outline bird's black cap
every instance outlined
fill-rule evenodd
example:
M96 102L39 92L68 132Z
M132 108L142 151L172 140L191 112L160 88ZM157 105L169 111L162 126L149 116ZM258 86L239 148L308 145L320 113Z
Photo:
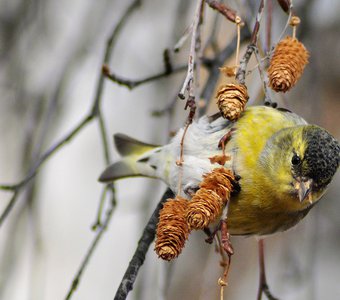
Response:
M304 131L304 137L307 142L307 147L305 151L304 158L305 165L302 172L305 173L302 175L313 179L316 188L322 188L329 184L333 176L336 172L339 166L340 160L340 145L338 141L331 135L325 130L317 126L308 126Z

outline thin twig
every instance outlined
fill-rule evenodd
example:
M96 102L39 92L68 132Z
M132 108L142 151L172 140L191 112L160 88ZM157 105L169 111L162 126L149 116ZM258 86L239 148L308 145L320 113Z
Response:
M264 104L270 106L276 106L276 103L272 102L271 97L270 99L269 92L267 87L268 85L268 81L266 77L265 79L265 73L264 73L261 61L262 61L261 56L260 58L258 50L256 47L255 51L254 51L257 62L258 69L261 80L263 84L264 96L265 94Z
M113 215L113 214L115 207L116 200L115 199L115 194L111 192L111 198L110 207L107 209L106 216L102 224L98 229L94 238L84 258L77 273L72 281L71 287L70 288L65 299L67 300L71 299L72 296L78 286L83 273L85 270L97 246L108 226Z
M216 10L223 15L230 21L235 23L237 21L235 20L237 15L236 11L231 8L225 4L218 1L210 0L205 0L205 1L212 9Z
M103 65L103 72L106 77L107 78L114 82L118 84L126 87L131 90L143 84L157 80L162 78L167 77L172 74L175 74L184 71L187 67L187 65L182 65L174 67L172 67L171 71L167 70L155 74L141 79L135 80L127 79L117 75L111 72L111 71L107 65Z
M254 51L256 47L258 36L260 26L260 22L261 20L264 7L264 0L261 0L256 18L256 20L252 33L250 43L248 46L244 55L240 62L240 66L237 72L236 77L237 81L241 84L245 84L246 70L248 64L251 56Z
M186 103L184 109L186 110L189 106L189 113L187 118L185 130L183 132L180 145L180 156L179 160L177 164L179 168L178 185L178 189L177 194L180 195L181 193L182 168L183 158L184 142L188 127L192 124L195 114L197 106L196 103L196 99L198 95L199 73L201 64L199 55L201 46L200 28L203 22L203 15L204 5L203 0L198 0L193 22L193 30L191 40L189 57L188 62L188 67L186 76L181 90L178 95L178 98L185 99L185 92L188 91L188 95ZM195 62L196 64L196 79L194 72ZM199 57L199 59L196 63L196 57Z
M63 138L51 146L48 150L43 153L35 163L35 164L28 173L22 180L15 184L11 185L6 185L4 184L0 185L0 188L6 190L14 190L22 188L25 185L32 179L36 176L39 169L46 161L49 158L58 150L67 143L71 141L76 135L80 131L93 119L93 115L86 115L80 122L76 127L72 130Z
M185 92L188 91L189 95L189 97L195 97L194 88L194 67L196 58L196 54L198 50L197 43L199 39L197 35L199 30L199 26L201 25L202 10L203 4L203 0L198 0L194 18L193 23L192 35L191 39L190 50L188 61L187 70L187 74L182 87L178 95L180 99L185 99Z
M203 115L206 111L207 105L211 98L214 92L216 84L220 75L219 67L224 64L225 61L233 55L236 49L237 45L237 37L235 36L233 40L212 60L208 61L203 60L204 65L208 68L209 72L208 78L202 90L201 98L204 102L204 105L200 106L199 111L199 115ZM250 33L247 27L245 26L241 28L240 41L242 43L250 38Z
M70 289L65 299L70 299L74 292L77 288L82 275L90 260L102 236L112 217L116 204L115 189L113 184L108 184L105 188L101 197L98 210L96 221L92 228L96 230L98 229L96 236L91 245L72 282ZM103 142L104 154L106 163L108 164L110 159L109 155L107 138L105 123L101 111L101 106L102 92L104 85L104 75L101 73L98 81L94 103L90 115L97 117L99 123L101 136ZM128 20L134 10L141 4L141 0L137 0L132 2L123 15L118 23L114 28L108 40L103 60L103 65L108 64L111 58L116 39L121 30ZM110 205L106 213L106 217L102 223L101 218L101 214L107 190L111 193L111 200Z
M192 32L193 28L193 23L191 23L189 27L186 29L184 33L178 41L173 48L174 53L175 52L179 52L179 51L183 46L186 41Z
M266 36L265 51L266 53L270 51L271 45L272 24L273 6L272 0L267 0L266 20Z
M109 164L111 160L110 156L109 145L107 135L107 131L103 115L101 112L100 108L97 115L97 118L99 125L100 134L104 153L104 157L106 165L108 165Z
M40 168L47 160L49 158L67 143L73 139L77 134L80 131L93 119L93 115L88 115L68 134L63 138L53 145L43 154L42 154L38 160L25 177L24 179L17 183L12 185L1 185L0 188L6 190L10 190L14 191L14 193L9 203L8 203L0 217L0 228L4 221L11 211L15 204L18 199L17 195L22 188L36 176Z
M213 24L212 29L209 35L208 36L208 40L207 40L203 50L204 53L208 48L209 47L210 47L216 56L219 51L218 43L216 37L218 33L220 22L221 19L220 19L218 14L215 14Z
M15 204L18 198L19 193L19 189L18 189L16 190L15 190L9 202L2 213L0 217L0 227L11 211Z
M292 1L288 1L290 2L288 13L289 12L287 20L285 26L280 35L278 39L278 41L280 41L285 33L289 25L291 18L293 14L293 5ZM281 2L280 0L279 2ZM284 0L283 2L285 2Z
M285 13L286 11L287 15L291 10L292 5L292 1L290 0L277 0L277 1Z
M118 23L114 27L111 34L108 39L104 56L102 63L102 65L108 65L111 59L114 47L116 43L115 42L122 29L132 14L141 4L141 0L134 0L128 7L127 9L120 19ZM104 79L105 79L104 74L100 74L97 86L96 91L95 101L93 105L92 112L96 116L100 107L102 91L103 91Z
M110 155L107 136L107 132L103 115L101 109L101 102L104 84L105 78L103 72L100 72L96 90L95 98L94 102L92 106L91 114L96 117L99 123L99 127L102 141L103 145L104 156L106 165L110 164ZM114 48L116 44L117 39L122 30L134 11L141 5L141 0L134 0L128 7L125 12L121 17L118 22L113 28L109 37L107 41L106 47L104 55L102 62L102 66L106 66L110 63ZM99 203L99 206L95 224L97 226L101 224L101 214L104 200L102 198ZM115 194L115 189L113 184L110 184L109 187L112 193Z
M173 198L174 196L170 189L168 189L163 196L145 227L137 246L136 250L122 279L114 298L114 300L125 300L129 292L133 289L133 285L137 277L140 267L144 263L145 257L150 245L154 239L160 211L163 205L168 198Z
M102 226L102 222L101 219L104 206L105 201L107 196L108 188L109 185L107 185L102 191L101 196L99 202L98 208L97 210L96 219L93 225L92 226L92 230L96 231L98 227L100 227Z

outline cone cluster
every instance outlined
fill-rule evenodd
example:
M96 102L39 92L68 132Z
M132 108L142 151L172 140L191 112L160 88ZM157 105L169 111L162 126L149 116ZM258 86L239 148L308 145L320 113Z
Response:
M270 87L277 92L286 92L292 88L296 83L301 76L305 67L308 62L309 53L301 42L300 42L295 38L288 36L279 42L275 48L273 56L270 62L270 65L268 69L269 83Z
M181 252L192 229L202 229L208 226L218 218L221 214L224 206L230 198L230 194L232 190L232 183L234 179L232 172L222 167L215 169L211 172L203 176L203 180L200 185L200 189L195 194L190 201L177 195L175 199L168 199L160 212L159 221L157 226L156 237L155 250L158 256L163 259L169 261L177 257Z
M223 167L214 169L213 171L203 176L203 180L200 185L200 189L194 195L188 205L186 213L186 219L191 229L202 229L208 226L218 218L221 214L224 206L230 198L230 194L232 190L232 183L234 179L233 173Z
M217 100L217 104L220 111L223 117L231 121L238 119L240 115L244 110L246 104L249 98L247 91L247 89L245 85L238 84L234 84L230 83L222 86L219 89L216 96Z
M158 256L165 260L169 261L177 257L181 252L184 246L189 234L189 227L186 220L185 215L186 209L187 211L188 200L182 197L178 196L174 199L169 199L164 205L160 212L159 221L157 228L156 237L155 250Z

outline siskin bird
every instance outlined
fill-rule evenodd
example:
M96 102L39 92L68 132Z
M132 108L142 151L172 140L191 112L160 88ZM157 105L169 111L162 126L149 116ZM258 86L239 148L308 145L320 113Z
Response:
M231 235L266 235L286 230L298 223L322 197L338 168L340 159L340 143L325 130L315 125L308 125L306 121L297 115L288 111L262 106L248 107L237 122L229 122L219 116L203 117L189 126L184 141L181 188L189 197L198 188L202 175L221 165L210 163L209 157L221 154L218 144L225 135L231 134L230 140L226 143L225 150L230 159L225 162L225 167L231 169L239 179L240 191L231 197L228 210L228 228ZM114 136L116 147L123 158L106 169L99 178L102 183L133 176L144 176L162 179L177 194L179 169L175 162L180 156L180 143L184 129L180 129L170 143L164 146L155 146L140 142L120 134Z

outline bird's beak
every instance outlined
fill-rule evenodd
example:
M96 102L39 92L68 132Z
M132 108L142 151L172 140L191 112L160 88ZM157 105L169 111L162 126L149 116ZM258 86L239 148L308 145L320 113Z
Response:
M311 202L310 196L311 196L312 187L313 181L312 179L298 178L296 179L295 188L296 189L299 199L300 203L301 203L306 199L307 199Z

